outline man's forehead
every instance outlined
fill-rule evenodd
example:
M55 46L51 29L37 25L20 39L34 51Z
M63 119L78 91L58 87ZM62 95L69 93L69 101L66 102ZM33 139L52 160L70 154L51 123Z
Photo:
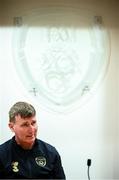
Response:
M29 121L27 122L32 121L36 121L36 116L26 117L25 118L20 116L21 115L16 115L15 117L16 121L24 122L27 121L25 122Z

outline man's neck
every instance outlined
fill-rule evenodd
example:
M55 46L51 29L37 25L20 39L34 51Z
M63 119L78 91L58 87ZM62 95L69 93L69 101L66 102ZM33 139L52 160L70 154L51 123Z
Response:
M32 143L21 142L21 143L15 138L16 143L23 149L25 150L29 150L32 149L35 143L35 141Z

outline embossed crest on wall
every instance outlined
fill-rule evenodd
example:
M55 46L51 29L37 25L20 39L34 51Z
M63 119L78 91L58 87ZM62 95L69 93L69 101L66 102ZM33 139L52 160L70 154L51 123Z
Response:
M13 48L14 64L18 75L23 84L27 90L34 98L45 106L54 111L60 112L64 112L74 107L80 103L88 95L92 95L93 89L97 88L99 83L103 78L108 66L109 62L110 45L109 44L109 36L104 26L103 18L94 14L93 12L89 13L85 10L73 9L71 11L70 7L64 7L53 7L41 9L37 9L30 12L26 12L26 14L22 16L14 17L13 44Z

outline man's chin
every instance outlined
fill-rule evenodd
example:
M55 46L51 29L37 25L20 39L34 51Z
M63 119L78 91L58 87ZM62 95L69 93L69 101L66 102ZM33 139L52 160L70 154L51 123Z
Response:
M28 140L26 141L29 145L30 144L34 142L36 138L35 137L31 137L26 139Z

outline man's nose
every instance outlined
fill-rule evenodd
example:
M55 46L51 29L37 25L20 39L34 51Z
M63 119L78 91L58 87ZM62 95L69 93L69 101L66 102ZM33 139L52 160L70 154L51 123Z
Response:
M29 131L33 131L34 130L34 126L33 125L29 125L29 129L28 127Z

